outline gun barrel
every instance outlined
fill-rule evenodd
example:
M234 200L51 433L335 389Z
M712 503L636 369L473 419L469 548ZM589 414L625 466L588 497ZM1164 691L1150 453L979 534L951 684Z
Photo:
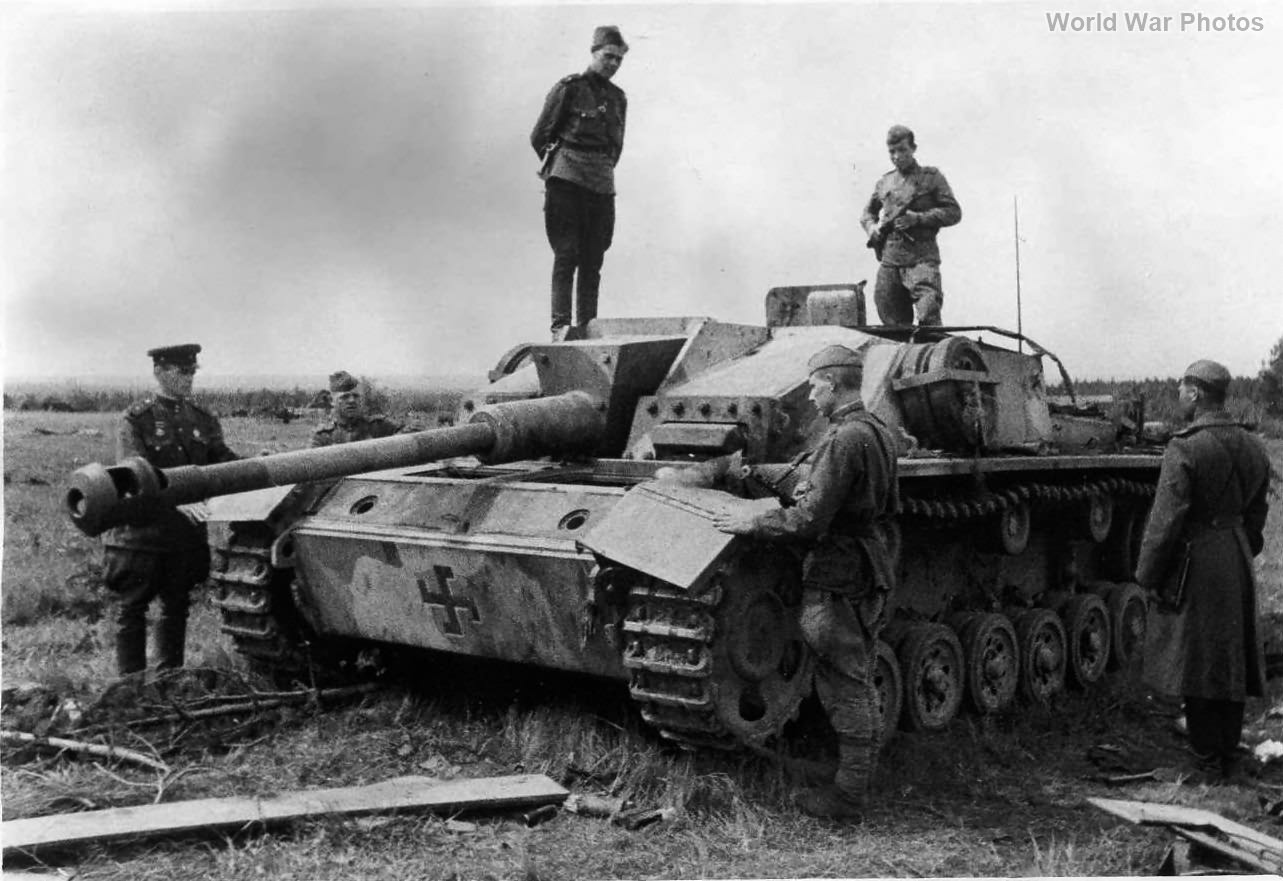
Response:
M424 464L456 456L475 455L487 464L552 453L587 452L601 439L605 422L598 403L585 392L570 392L563 395L494 405L478 410L466 424L315 449L307 449L204 466L191 465L161 470L136 457L111 466L94 463L73 472L64 505L74 525L87 535L95 536L116 525L146 523L161 509L223 495L281 485L353 475L371 471Z

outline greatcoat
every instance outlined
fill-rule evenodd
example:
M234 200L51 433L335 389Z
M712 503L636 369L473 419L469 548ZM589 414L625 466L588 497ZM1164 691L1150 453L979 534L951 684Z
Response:
M1257 624L1257 602L1252 558L1262 550L1270 469L1269 458L1260 440L1222 412L1204 414L1174 436L1165 451L1158 486L1140 550L1137 569L1138 584L1159 598L1150 608L1145 646L1145 682L1160 693L1239 702L1265 693L1264 656ZM1182 597L1176 605L1175 586L1188 549L1188 564Z

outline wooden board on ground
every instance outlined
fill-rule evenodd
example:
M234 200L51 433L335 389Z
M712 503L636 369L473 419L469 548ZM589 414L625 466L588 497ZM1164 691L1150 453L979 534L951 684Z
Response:
M1134 824L1171 826L1180 835L1203 846L1245 863L1260 871L1277 873L1283 871L1283 841L1260 832L1252 828L1227 819L1212 811L1169 804L1099 798L1087 798L1088 802L1101 809ZM1204 833L1207 829L1224 836L1220 839Z
M569 792L545 775L516 775L512 776L441 781L424 777L402 777L370 785L284 793L262 798L223 797L30 818L5 822L0 829L4 853L33 851L43 847L75 845L94 841L162 835L203 830L230 829L338 814L353 815L402 811L428 811L440 813L506 808L523 808L563 802Z

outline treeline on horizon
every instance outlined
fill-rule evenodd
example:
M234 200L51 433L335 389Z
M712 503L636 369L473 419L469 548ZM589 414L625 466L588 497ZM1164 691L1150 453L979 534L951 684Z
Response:
M62 412L121 412L148 393L134 388L85 388L74 385L53 386L41 383L28 383L6 388L3 394L3 406L6 411L39 410ZM197 401L221 416L247 416L280 417L287 413L297 418L309 410L315 410L319 416L328 410L328 398L311 389L296 386L290 389L197 389L194 396ZM363 387L369 411L396 416L454 413L465 392L457 389L427 389L385 388L366 380Z

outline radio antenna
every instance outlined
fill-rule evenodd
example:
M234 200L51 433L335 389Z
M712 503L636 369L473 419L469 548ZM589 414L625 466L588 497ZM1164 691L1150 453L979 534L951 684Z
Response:
M1018 353L1023 351L1023 336L1021 290L1019 232L1019 227L1017 197L1013 194L1013 208L1015 252L1016 288L1017 312Z

